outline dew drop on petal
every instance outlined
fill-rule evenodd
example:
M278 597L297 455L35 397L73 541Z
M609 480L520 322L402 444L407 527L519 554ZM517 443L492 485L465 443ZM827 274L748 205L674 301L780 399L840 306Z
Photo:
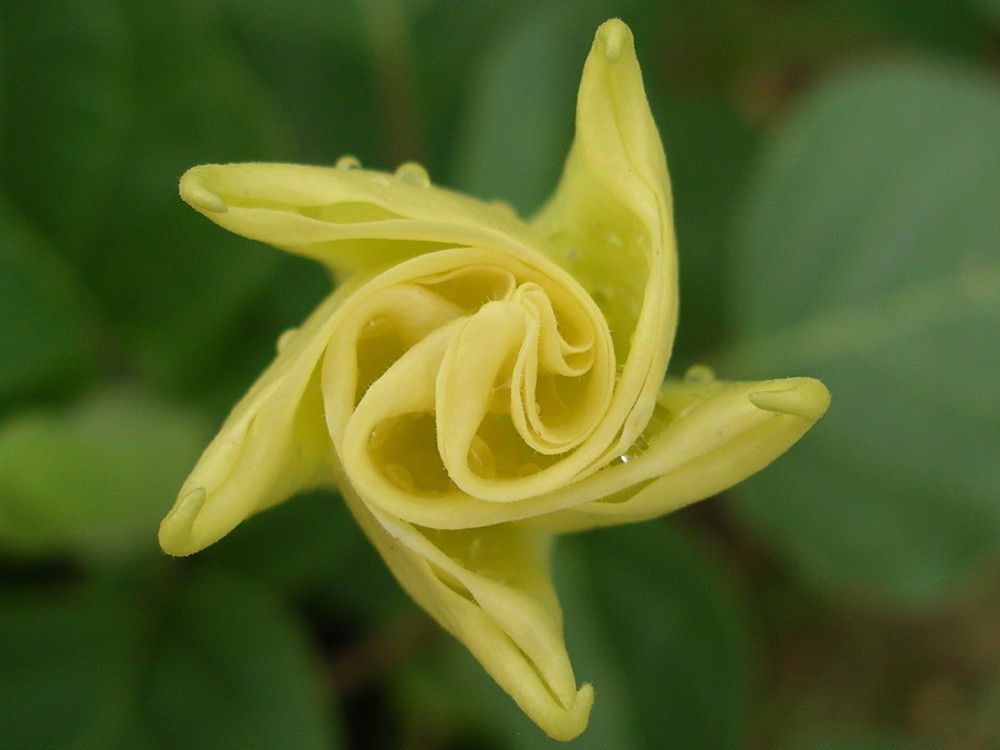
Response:
M290 341L299 330L296 328L289 328L280 334L276 343L277 352L280 353L286 349Z
M623 49L628 41L627 36L627 31L621 26L616 25L605 28L604 49L604 54L607 61L612 64L616 63L621 56Z
M415 162L405 162L398 167L395 173L396 178L402 182L420 187L429 187L431 183L427 170L421 165Z
M492 449L483 439L478 436L473 436L468 453L468 465L470 470L477 475L484 478L489 479L495 478L496 474L496 469L495 458Z
M367 339L376 338L384 335L389 332L392 326L392 322L388 316L384 315L378 315L368 320L360 330L359 333L360 338Z
M411 472L402 465L394 463L383 464L383 472L388 480L398 487L406 491L413 491L414 487L414 482Z
M691 383L707 383L712 382L715 378L714 372L708 367L704 365L694 365L687 369L684 375L684 380Z
M530 462L526 462L519 467L517 474L521 478L533 475L541 471L541 467L537 464Z
M352 155L343 155L335 163L335 168L348 170L353 169L361 169L361 164L358 158Z
M382 421L377 423L370 433L368 443L369 449L376 450L385 444L392 429L390 425L387 421Z

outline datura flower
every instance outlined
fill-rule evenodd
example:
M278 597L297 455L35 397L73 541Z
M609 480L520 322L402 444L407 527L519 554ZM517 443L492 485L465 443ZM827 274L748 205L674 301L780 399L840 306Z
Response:
M577 104L576 133L556 192L535 218L524 222L505 204L484 202L432 185L420 165L405 163L393 174L367 170L347 156L334 167L258 163L198 166L181 177L180 193L191 206L228 230L322 262L341 280L339 286L300 327L279 337L277 357L233 411L198 463L160 529L160 543L167 553L187 556L219 539L247 517L308 488L337 485L357 521L404 588L432 617L462 642L532 720L554 739L570 739L585 729L594 694L590 684L578 686L564 645L561 610L551 581L549 559L554 534L652 518L721 491L768 464L799 438L827 408L829 396L821 382L807 378L744 382L718 382L705 367L663 382L678 316L677 272L670 189L662 145L648 106L629 28L613 19L600 27L584 67Z

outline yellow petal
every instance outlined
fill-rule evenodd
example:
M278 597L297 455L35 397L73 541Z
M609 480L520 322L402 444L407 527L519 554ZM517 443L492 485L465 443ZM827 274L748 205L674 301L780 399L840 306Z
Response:
M349 507L398 580L418 604L467 647L485 669L531 719L549 735L558 740L570 740L586 728L594 693L589 683L578 688L563 641L561 611L549 577L550 536L511 525L464 531L430 531L371 510L346 483L343 490Z
M825 413L831 397L822 382L811 378L792 378L753 382L725 382L706 377L695 377L683 380L669 380L662 387L655 415L633 448L606 469L564 492L574 493L586 503L533 520L533 524L551 530L568 531L644 520L656 517L722 491L757 472L787 450Z
M189 555L215 542L250 515L271 506L304 489L332 482L333 450L323 417L318 368L343 291L330 296L298 330L283 335L279 354L241 401L236 405L182 487L173 508L160 524L159 544L170 555Z
M229 231L320 261L340 275L381 267L433 250L458 246L484 247L521 255L542 241L504 203L489 204L436 186L415 182L404 168L394 174L356 168L310 166L278 163L240 163L196 166L182 176L179 189L182 198L201 213Z
M630 29L616 18L600 26L585 65L578 97L575 138L556 194L531 224L559 250L556 260L568 268L599 305L610 326L620 370L617 388L608 419L623 427L621 438L611 451L622 449L632 442L650 415L670 355L677 319L677 282L676 253L669 181L661 140L647 103Z

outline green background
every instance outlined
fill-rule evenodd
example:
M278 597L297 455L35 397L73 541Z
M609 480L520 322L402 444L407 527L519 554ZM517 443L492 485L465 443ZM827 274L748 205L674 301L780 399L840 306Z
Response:
M41 0L0 3L0 748L205 750L379 748L445 750L553 747L465 653L404 596L332 492L299 497L249 521L213 548L186 560L167 559L155 544L156 526L216 426L273 355L276 336L301 320L330 289L319 267L226 234L183 205L175 193L178 175L197 163L249 160L330 164L346 152L377 169L420 160L436 182L507 202L529 216L553 187L571 138L575 86L596 25L616 14L630 24L671 167L680 247L682 314L672 373L705 362L729 380L812 374L834 393L830 411L805 439L768 469L720 497L645 525L570 536L555 555L568 643L578 677L597 686L591 726L572 746L603 749L986 750L1000 746L1000 54L1000 5L994 0L709 0L703 2L378 0Z

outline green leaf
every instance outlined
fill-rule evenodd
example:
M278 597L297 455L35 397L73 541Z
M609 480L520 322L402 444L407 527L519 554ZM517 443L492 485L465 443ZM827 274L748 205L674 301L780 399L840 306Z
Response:
M40 596L5 594L0 601L0 640L4 645L0 662L0 746L26 750L116 748L128 750L248 750L293 747L297 750L333 750L340 747L339 730L313 667L311 650L295 621L269 591L218 574L200 575L183 586L164 589L147 580L134 587L104 583Z
M660 522L604 530L564 541L573 579L567 580L566 622L567 640L580 679L593 680L597 694L592 717L593 728L625 723L639 740L637 747L662 748L665 736L678 747L696 749L742 748L754 658L745 602L739 597L730 578L701 538L682 533L675 522ZM606 682L604 670L589 664L591 660L616 666ZM618 746L595 742L594 748ZM586 643L574 643L580 636Z
M707 350L720 346L724 341L728 325L725 306L725 280L719 269L725 267L730 249L727 244L732 227L731 222L740 187L746 176L756 141L754 133L730 104L714 96L666 94L666 88L649 81L650 98L667 154L674 199L674 209L680 266L680 286L682 297L682 317L672 359L689 365Z
M554 563L564 610L566 639L578 681L591 681L597 693L588 728L572 745L582 749L659 750L668 736L671 745L688 750L719 750L742 747L753 655L745 606L717 561L697 541L668 524L653 523L605 530L562 540ZM452 646L432 650L411 665L399 688L412 718L425 731L492 737L497 746L525 750L551 749L562 745L545 737L485 675L471 657Z
M129 85L128 38L116 2L95 0L83 4L72 0L51 0L46 2L0 4L0 27L4 37L0 49L6 105L0 119L5 148L0 149L0 182L22 211L56 241L77 247L89 237L110 190L112 177L119 160L133 104Z
M538 208L556 184L572 137L575 96L582 64L586 56L593 31L589 18L579 12L569 14L567 5L552 4L525 14L519 23L508 31L482 63L469 91L468 104L456 151L456 184L463 190L485 199L499 198L508 201L524 215Z
M199 163L257 160L287 160L289 156L284 121L276 114L271 99L236 52L209 5L191 0L164 0L155 4L127 3L121 6L132 37L136 104L120 170L96 236L76 261L105 310L108 321L141 367L161 382L190 386L218 369L232 365L215 347L266 285L279 257L276 250L243 240L211 226L184 205L177 195L177 179L186 169Z
M1000 549L1000 389L993 386L1000 368L1000 149L1000 88L961 71L902 62L856 70L827 83L800 107L775 139L760 166L738 236L732 281L741 346L727 361L725 372L746 377L810 374L822 378L834 396L829 414L784 458L741 487L737 512L778 547L808 584L825 589L865 591L909 603L948 592Z
M300 596L307 596L313 609L327 612L333 617L370 621L385 619L407 605L408 598L351 515L339 494L331 490L320 490L293 497L273 508L249 518L227 536L199 554L199 558Z
M96 356L96 327L92 311L86 303L72 269L37 231L0 200L0 353L0 403L21 395L34 394L72 381L94 367Z
M926 743L885 731L870 727L849 730L829 731L825 733L813 733L797 739L786 746L786 750L930 750L931 746Z
M15 553L30 554L78 553L97 558L116 558L138 550L155 551L157 525L207 438L206 424L198 415L126 390L97 393L70 409L25 411L0 424L0 547Z
M285 747L307 750L330 750L341 747L338 728L330 725L335 716L328 705L308 646L298 624L268 591L227 576L212 574L194 580L176 601L169 604L159 624L158 638L147 653L148 663L138 712L119 747L124 750L147 745L162 750L268 750Z
M30 750L59 747L68 750L112 747L130 706L134 665L129 663L135 654L136 615L121 598L104 595L95 590L54 591L44 595L14 595L10 590L0 589L0 718L0 747Z

